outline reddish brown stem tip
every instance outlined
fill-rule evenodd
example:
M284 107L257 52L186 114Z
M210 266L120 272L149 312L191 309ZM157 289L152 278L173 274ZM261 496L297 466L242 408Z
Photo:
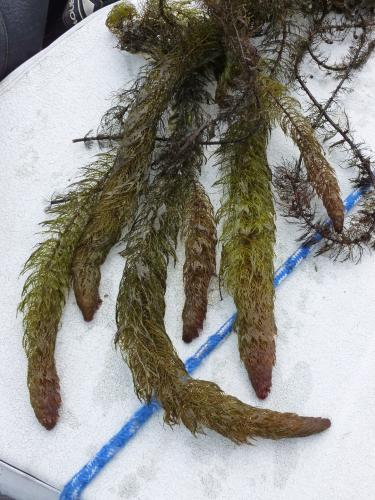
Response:
M299 430L294 437L305 437L322 432L326 430L331 427L331 421L326 418L304 417Z
M190 343L195 339L199 337L199 332L198 328L194 325L184 325L183 328L183 334L182 338L184 342L189 344Z
M84 320L88 322L92 321L96 312L100 307L102 303L102 300L98 297L97 296L96 300L89 303L85 302L87 303L81 301L78 305L82 313Z
M254 345L251 353L245 361L245 365L252 385L258 398L262 400L266 399L271 391L272 383L272 372L275 358L274 349L274 344L267 345Z
M39 422L48 430L50 430L54 428L59 417L59 409L61 402L59 380L56 371L54 367L45 367L42 371L32 374L29 381L30 400L36 416Z
M77 304L82 313L84 320L88 322L92 321L96 312L100 308L102 301L96 290L94 293L88 293L81 289L81 288L75 281L74 286L74 290Z
M333 223L334 228L336 232L341 234L343 230L344 222L344 215L337 217L332 221Z
M100 274L100 267L93 265L87 265L83 266L80 264L76 264L73 268L73 288L77 304L81 311L85 321L92 321L96 312L102 303L99 293L99 287L101 275Z
M332 198L325 200L325 204L328 214L331 219L334 229L338 233L342 233L344 225L345 213L345 209L343 201L339 195L336 196L332 194L331 195Z

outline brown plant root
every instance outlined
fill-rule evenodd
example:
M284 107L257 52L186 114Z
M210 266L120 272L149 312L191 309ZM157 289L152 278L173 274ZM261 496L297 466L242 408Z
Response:
M187 214L184 226L185 248L184 281L186 298L182 315L183 321L183 339L187 344L199 336L199 332L203 327L203 323L206 316L208 300L207 295L210 281L216 270L216 229L212 205L201 184L196 181L191 194L186 209Z
M38 421L48 430L54 429L59 416L59 409L61 402L59 380L53 359L48 362L40 356L35 355L29 360L28 377L28 385L30 397L30 401Z

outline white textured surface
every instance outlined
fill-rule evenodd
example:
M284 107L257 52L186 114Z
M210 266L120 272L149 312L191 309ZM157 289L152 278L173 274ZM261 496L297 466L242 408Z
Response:
M59 423L53 431L47 433L37 422L28 401L25 356L22 347L21 317L15 318L23 281L17 276L37 240L37 225L43 218L43 208L53 192L63 189L95 153L70 141L96 127L102 114L108 108L110 95L137 74L142 59L114 50L115 41L104 26L105 11L100 11L0 83L0 185L1 255L0 360L0 457L60 488L121 426L139 404L133 393L129 371L113 347L115 300L123 264L117 248L113 250L103 269L101 292L104 302L93 323L88 325L83 322L71 294L64 313L57 343L56 356L61 383L63 404ZM254 447L238 447L210 432L196 440L183 428L170 429L163 425L161 415L156 416L87 489L84 498L92 500L137 499L143 500L206 499L272 500L277 499L333 500L372 499L375 491L375 343L373 306L375 295L375 257L365 256L360 265L335 264L324 258L306 261L278 290L276 303L278 328L277 357L272 393L264 404L256 400L240 363L234 334L199 370L198 376L218 382L224 389L251 404L332 418L333 427L322 435L301 440L286 440L278 443L259 440ZM205 330L198 342L188 347L181 342L182 287L180 264L170 271L166 320L169 333L184 359L233 312L233 305L229 298L220 303L217 292L213 292ZM355 81L355 91L344 99L359 137L375 148L375 115L375 64L373 60ZM281 263L295 247L295 228L278 220L277 264ZM288 155L289 149L276 133L269 150L272 158ZM216 175L211 165L204 170L204 180L215 200L220 196L211 186ZM325 83L317 78L315 85L325 89Z

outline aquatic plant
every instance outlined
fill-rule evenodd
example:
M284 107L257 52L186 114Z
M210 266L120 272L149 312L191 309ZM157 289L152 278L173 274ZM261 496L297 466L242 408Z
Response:
M67 194L56 197L48 211L51 219L44 223L45 239L30 257L23 270L28 274L19 308L23 312L30 398L37 418L48 429L55 425L61 400L54 358L54 346L66 295L71 285L85 320L91 321L100 304L100 268L112 247L121 240L124 244L125 266L116 306L117 333L115 340L131 370L137 396L147 402L156 397L164 409L167 424L182 423L194 433L210 428L239 444L257 436L272 438L305 436L327 429L330 420L278 413L251 407L224 393L214 383L191 379L175 351L164 326L165 298L168 262L175 260L179 235L185 243L183 340L190 343L201 332L207 311L209 282L216 273L217 220L222 222L220 280L234 299L238 313L236 324L240 355L258 397L264 399L271 389L275 350L276 327L274 315L273 265L275 234L273 185L285 216L300 223L307 239L316 231L325 239L319 251L347 257L359 256L365 247L375 248L375 198L369 189L359 213L346 224L338 182L319 139L346 150L350 166L357 169L356 186L375 186L370 157L354 138L349 124L343 128L336 116L342 113L338 96L375 48L372 36L374 2L327 1L225 0L178 1L148 0L139 13L128 1L114 6L108 17L107 26L117 38L119 49L144 54L148 61L131 88L120 92L116 103L103 118L97 134L75 140L91 144L94 140L107 149ZM223 188L222 204L215 218L210 199L199 180L207 145L216 145L220 176L216 184ZM272 129L279 126L298 148L300 156L275 168L274 179L267 161L267 145ZM310 91L301 69L306 56L320 69L335 74L339 83L328 100L322 103ZM353 38L348 54L339 63L331 63L320 47L349 39ZM312 103L305 113L293 94L298 86ZM332 223L321 221L315 210L316 198L320 198Z

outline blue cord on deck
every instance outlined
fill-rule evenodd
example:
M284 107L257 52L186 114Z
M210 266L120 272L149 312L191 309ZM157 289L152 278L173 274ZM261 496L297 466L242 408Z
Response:
M60 500L75 500L79 499L82 492L116 454L121 450L160 407L157 401L153 400L149 405L142 405L122 428L118 433L114 435L92 459L66 484L60 496ZM236 317L235 313L217 332L208 338L208 339L194 355L187 360L185 364L186 370L191 374L199 367L203 360L209 356L229 335L233 329ZM312 245L303 244L275 273L274 282L274 287L279 286L284 279L293 272L296 267L312 252ZM344 203L346 212L350 212L370 188L359 188L351 193L346 199ZM318 243L323 238L318 234L313 235L313 243Z

